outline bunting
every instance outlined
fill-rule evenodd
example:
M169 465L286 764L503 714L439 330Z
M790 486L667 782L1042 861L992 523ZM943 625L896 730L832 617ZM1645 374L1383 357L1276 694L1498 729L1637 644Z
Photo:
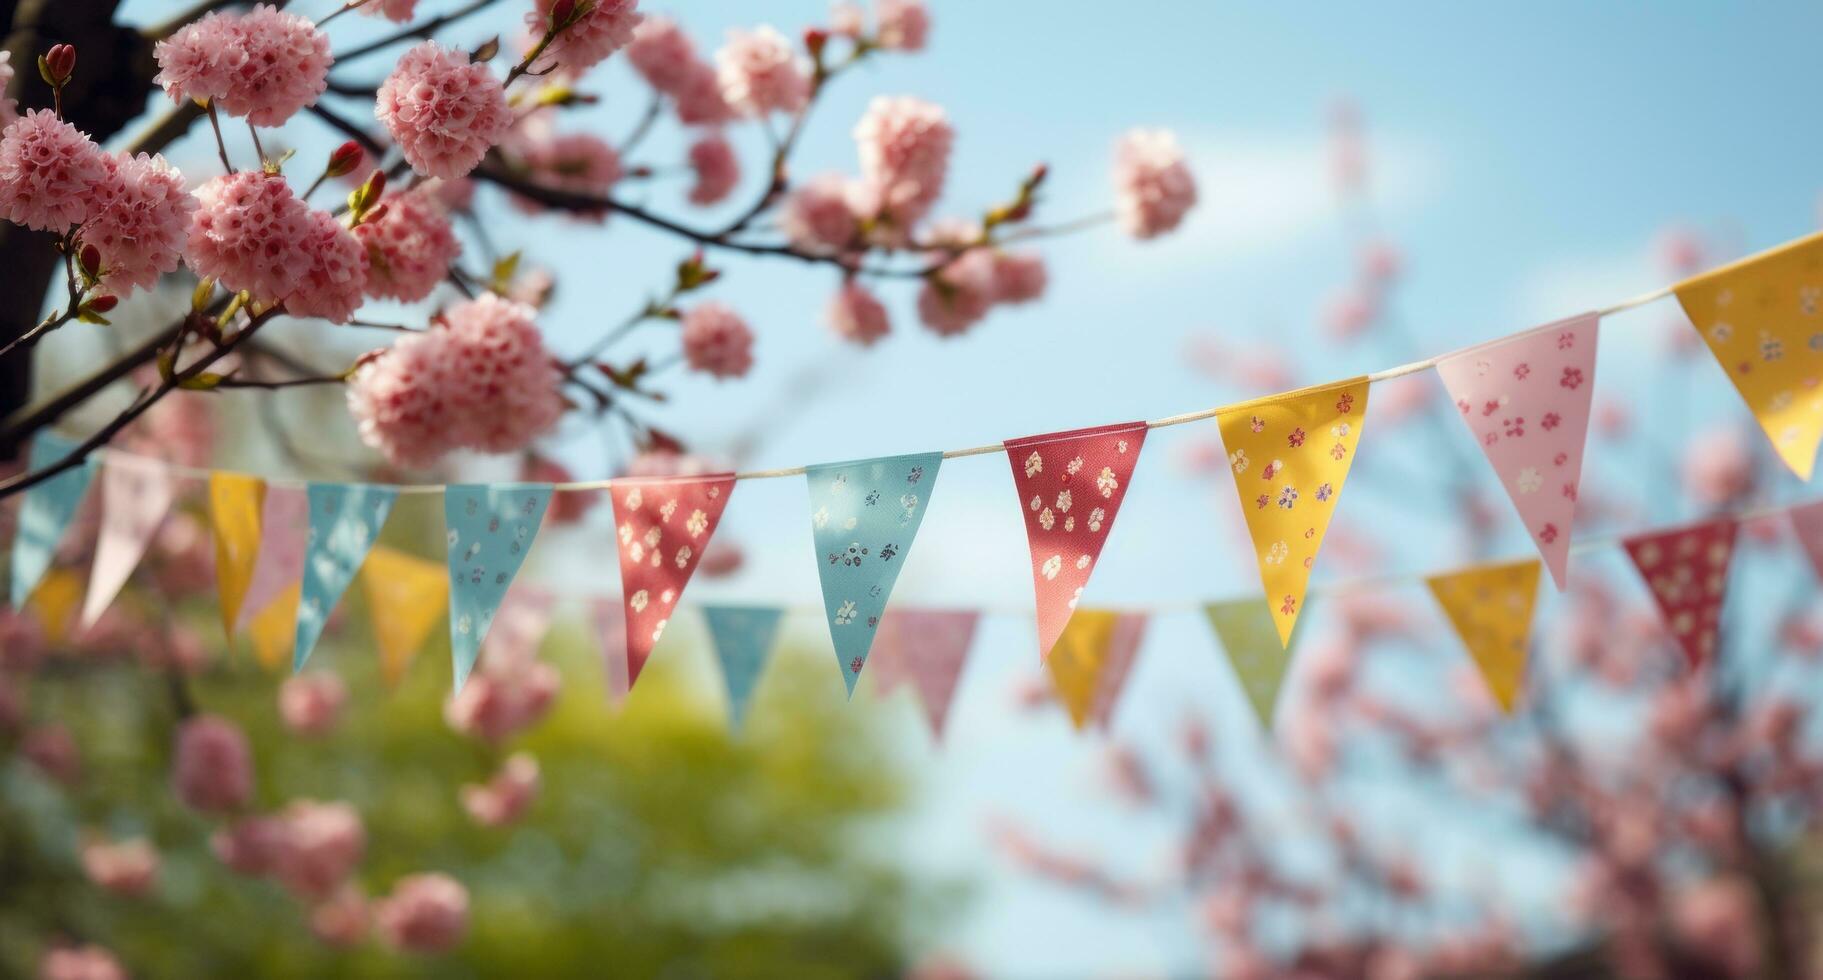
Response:
M635 683L715 531L735 484L734 474L617 480L609 486L616 523L623 592L629 687Z
M703 610L729 699L731 728L741 729L749 705L774 644L782 612L778 608L709 606Z
M1823 236L1822 232L1688 280L1675 287L1675 295L1690 320L1765 431L1783 462L1803 480L1809 481L1823 430Z
M916 610L896 609L884 615L876 642L876 681L882 698L903 686L912 687L934 738L942 737L954 692L966 663L980 614L969 610Z
M101 469L101 523L86 596L80 618L83 629L93 625L112 602L139 563L175 499L175 486L169 470L159 462L135 457L110 458Z
M1027 437L1004 442L1026 525L1036 601L1040 660L1047 659L1063 633L1092 574L1120 506L1125 499L1148 428L1143 421Z
M91 458L28 489L20 508L12 550L10 596L12 609L22 609L50 566L59 544L84 498L97 465ZM35 435L28 457L28 468L33 471L43 470L66 458L77 449L76 444L42 430Z
M1587 313L1445 358L1435 368L1474 438L1499 477L1559 589L1565 588L1570 543L1594 385L1599 316Z
M1264 399L1219 414L1218 425L1256 553L1268 605L1282 647L1288 645L1305 597L1310 574L1352 465L1367 404L1369 382L1362 378Z
M550 485L452 485L444 491L450 589L449 610L455 690L461 690L474 666L496 614L537 535L552 492Z
M82 600L86 584L77 572L65 568L54 568L45 574L28 601L28 608L33 611L44 633L45 640L53 646L61 645L70 639L74 615Z
M1788 515L1799 543L1819 578L1823 580L1823 500L1792 508Z
M1539 561L1529 560L1471 568L1426 579L1429 588L1451 622L1502 711L1511 714L1524 685L1531 623L1539 577Z
M248 593L257 560L261 534L260 521L266 490L264 481L244 474L216 472L209 476L210 513L214 534L215 569L218 580L220 611L225 637L231 646L243 601Z
M1099 727L1106 727L1144 633L1147 621L1143 615L1121 613L1113 611L1084 609L1078 611L1060 637L1047 663L1058 696L1076 728L1081 731L1092 722Z
M1291 646L1280 641L1277 625L1266 606L1257 599L1245 599L1205 604L1204 612L1239 682L1241 689L1264 730L1272 731L1278 696L1292 659Z
M617 706L622 703L630 689L624 609L620 603L612 599L600 598L590 602L590 616L601 647L605 688L609 704Z
M930 499L942 460L942 453L927 453L808 467L806 475L812 511L813 540L829 628L838 663L850 697L866 662L897 576L906 561Z
M1720 613L1725 600L1727 579L1738 527L1733 519L1722 520L1633 537L1625 540L1623 545L1652 593L1665 622L1694 668L1712 659L1719 641Z
M246 591L234 624L235 633L248 629L255 614L269 608L271 602L300 580L307 547L309 527L309 503L304 489L269 485L265 491L260 514L260 538Z
M295 651L296 633L302 586L301 581L295 581L284 587L264 605L248 613L246 629L257 660L267 670L277 670L284 663L287 651Z
M446 565L383 546L376 546L370 551L361 567L360 576L384 684L396 686L435 627L443 620L449 597L449 580Z
M293 657L293 671L300 671L313 650L327 622L327 618L354 577L389 516L397 492L390 486L325 483L310 483L307 488L309 523L306 557L302 569L300 600L296 615Z

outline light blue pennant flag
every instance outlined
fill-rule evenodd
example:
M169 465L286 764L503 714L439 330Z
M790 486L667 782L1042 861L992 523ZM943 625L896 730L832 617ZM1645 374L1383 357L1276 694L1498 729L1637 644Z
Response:
M779 608L711 606L703 609L729 697L731 728L740 728L773 646L782 613Z
M867 658L893 586L910 549L930 499L942 458L940 452L811 466L807 472L816 554L835 651L850 697Z
M23 608L50 565L60 541L84 498L97 466L91 457L76 466L27 490L18 515L17 529L12 550L11 579L11 606L16 609ZM77 449L76 444L48 432L41 431L35 436L28 458L29 471L41 470L60 462Z
M330 614L362 564L390 514L397 492L389 486L333 483L311 483L307 486L308 530L294 638L294 671L301 670L319 639Z
M450 485L444 495L450 589L449 613L455 690L461 690L474 666L497 611L534 541L553 492L549 484L513 484L505 485Z

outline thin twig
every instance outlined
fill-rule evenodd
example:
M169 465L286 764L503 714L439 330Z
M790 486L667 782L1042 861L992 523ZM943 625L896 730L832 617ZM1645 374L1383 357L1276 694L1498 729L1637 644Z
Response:
M468 17L495 4L499 0L474 0L470 4L449 13L434 17L420 24L338 55L335 62L339 65L344 65L384 50L394 45L417 39L425 39L445 27Z

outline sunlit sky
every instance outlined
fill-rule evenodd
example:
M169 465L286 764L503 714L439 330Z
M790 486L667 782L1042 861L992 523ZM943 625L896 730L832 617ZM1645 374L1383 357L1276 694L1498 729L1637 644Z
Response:
M1300 383L1356 375L1622 299L1665 284L1652 244L1667 226L1685 224L1733 253L1767 247L1816 227L1823 139L1813 126L1815 39L1823 33L1823 9L1813 4L1531 4L1505 12L1476 5L1339 5L937 1L931 50L883 60L840 80L817 110L795 172L854 171L852 124L873 94L914 94L945 106L959 134L941 213L972 214L1001 198L1033 163L1052 167L1039 219L1053 223L1108 208L1112 142L1135 124L1175 129L1192 158L1203 201L1177 236L1136 244L1109 227L1046 245L1052 281L1043 303L996 313L964 339L943 341L915 325L908 287L887 287L896 333L864 354L837 345L820 321L834 276L787 261L729 260L713 294L745 312L759 333L754 372L739 383L680 378L658 421L709 452L752 438L742 466L768 467L966 446L1077 426L1176 414L1259 393L1210 380L1184 357L1190 338L1211 335L1235 350L1284 349ZM1011 814L1055 841L1139 872L1157 868L1165 824L1124 815L1096 781L1097 741L1071 735L1060 716L1018 716L1010 692L1035 666L1023 537L1005 459L991 455L947 464L896 601L924 605L983 604L991 608L941 750L914 746L929 794L898 848L910 864L939 873L982 873L972 904L944 941L1000 977L1182 971L1198 963L1196 934L1182 908L1128 914L1031 882L985 851L983 818ZM1181 610L1158 616L1114 727L1120 736L1157 744L1183 709L1210 714L1231 753L1265 758L1220 656L1189 604L1258 587L1226 485L1188 474L1181 459L1215 434L1209 424L1156 431L1085 603L1152 603ZM618 217L605 227L528 220L490 206L498 242L555 271L561 288L544 325L554 346L576 350L663 285L683 246ZM1415 341L1336 343L1316 329L1323 303L1351 279L1356 238L1329 180L1325 120L1339 98L1359 105L1370 147L1371 220L1408 258L1393 310ZM1747 419L1714 365L1659 367L1674 308L1663 304L1610 320L1604 328L1599 395L1654 421L1673 411L1693 429ZM817 593L801 483L777 480L742 485L723 524L750 556L745 574L693 587L691 598L813 606ZM1433 571L1461 557L1451 514L1415 513L1396 499L1425 475L1428 449L1379 445L1370 414L1359 472L1337 524L1401 531L1375 571ZM823 2L697 0L667 9L711 49L724 28L765 19L790 33L826 15ZM1653 524L1690 515L1665 476L1626 464L1594 463L1594 489L1627 498ZM629 129L645 95L622 64L597 74L603 104L575 121L617 136ZM544 575L618 588L588 535L544 543ZM585 477L608 476L597 430L582 424L564 430L563 453ZM646 143L639 161L669 166L683 145L674 130ZM761 138L740 132L749 170L738 201L758 192ZM685 210L679 186L628 191L669 213ZM468 23L451 37L470 43L509 27L500 17ZM336 142L304 122L295 141L309 148ZM127 8L149 21L175 4L143 0ZM806 611L791 628L812 643L821 624ZM192 143L175 155L205 167L208 148ZM349 39L373 28L350 18L335 27ZM1380 471L1373 454L1415 457ZM638 335L663 351L665 326ZM346 76L377 80L378 60ZM1773 493L1803 494L1789 476Z

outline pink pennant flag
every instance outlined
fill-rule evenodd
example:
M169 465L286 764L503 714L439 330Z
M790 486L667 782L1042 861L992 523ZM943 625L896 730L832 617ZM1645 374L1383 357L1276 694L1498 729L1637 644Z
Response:
M1004 443L1018 491L1030 546L1041 660L1047 659L1070 618L1091 575L1129 485L1148 428L1143 421L1010 440Z
M1823 578L1823 500L1792 508L1788 514L1800 544L1808 557L1819 578Z
M976 611L889 609L881 620L870 659L880 694L885 697L904 685L917 690L918 699L934 737L941 739L953 695L966 661L980 617Z
M629 686L635 683L714 533L735 484L732 473L704 476L615 480L610 487L618 539L626 623Z
M1593 392L1599 316L1585 314L1452 355L1437 363L1437 372L1475 438L1501 480L1560 591L1566 584L1568 555Z
M304 488L268 485L261 510L260 540L253 570L235 625L236 633L245 630L255 616L290 587L300 581L308 536L309 512L307 495Z
M102 518L88 588L80 619L83 629L93 625L118 594L143 556L175 498L175 486L168 469L160 462L141 458L109 455L101 467Z
M1148 621L1146 614L1123 614L1117 619L1109 641L1106 657L1090 708L1090 720L1100 729L1107 729L1144 637Z
M489 659L496 667L530 664L535 659L549 629L555 600L551 594L537 587L514 584L497 609L490 629L484 641L482 657Z
M1713 658L1719 637L1720 615L1725 598L1729 569L1738 527L1731 518L1627 539L1623 544L1655 598L1665 623L1682 648L1693 668Z
M591 600L591 615L602 650L605 684L610 705L619 705L625 698L630 688L624 612L621 604L613 599L601 598Z

